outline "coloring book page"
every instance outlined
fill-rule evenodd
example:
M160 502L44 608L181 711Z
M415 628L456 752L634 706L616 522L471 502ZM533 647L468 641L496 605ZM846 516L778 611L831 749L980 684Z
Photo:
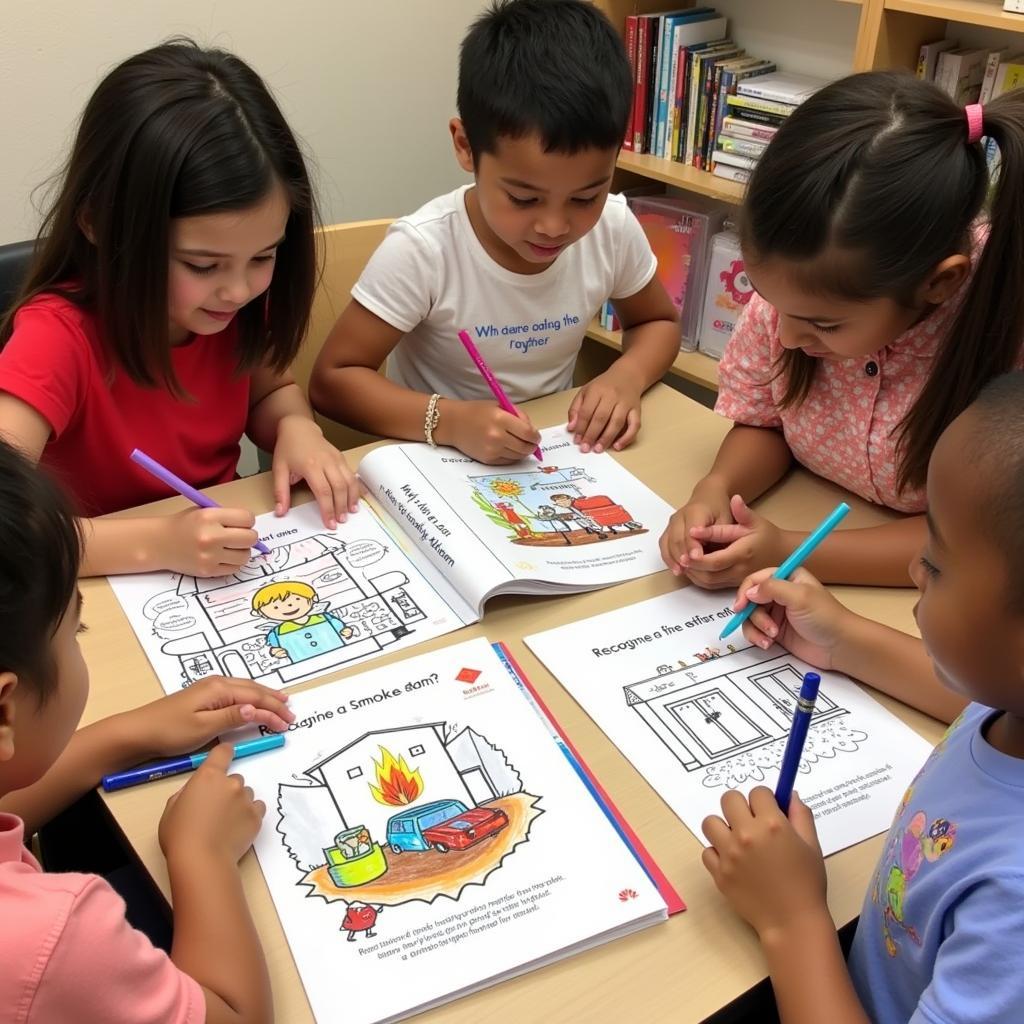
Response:
M244 762L244 778L268 809L254 847L317 1021L356 1024L393 1020L665 918L666 905L638 861L587 788L509 666L485 640L477 639L293 695L290 704L296 715L283 749Z
M499 592L534 593L570 592L615 584L664 570L657 541L673 509L607 453L580 453L563 425L542 431L543 462L531 457L507 467L480 464L450 448L432 448L424 443L383 446L365 455L358 470L371 493L420 551L480 615L485 599Z
M526 638L525 642L701 842L707 844L699 828L706 815L720 812L721 796L732 787L746 793L759 784L774 789L803 676L811 668L776 644L766 650L750 645L738 630L723 642L717 637L731 616L731 599L690 586L669 594ZM814 812L821 845L826 855L887 830L904 793L932 747L845 675L821 671L821 686L794 788Z
M109 578L109 582L167 694L214 673L252 679L277 689L453 631L474 620L474 614L429 565L416 565L366 502L361 502L359 511L332 531L324 527L315 502L292 508L284 518L269 513L256 517L256 530L271 549L269 556L256 553L235 575L202 579L167 571Z

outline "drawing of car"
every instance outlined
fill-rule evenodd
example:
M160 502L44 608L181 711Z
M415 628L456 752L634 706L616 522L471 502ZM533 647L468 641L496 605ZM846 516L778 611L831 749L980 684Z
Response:
M441 853L466 849L497 833L510 823L507 814L499 808L484 807L468 808L459 800L441 800L418 806L392 816L387 823L386 840L392 852L396 854L406 851L425 851L432 848Z

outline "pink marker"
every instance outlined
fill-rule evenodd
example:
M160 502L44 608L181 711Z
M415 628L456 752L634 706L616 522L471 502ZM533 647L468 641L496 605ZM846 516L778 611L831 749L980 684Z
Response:
M521 419L519 411L508 398L474 343L468 332L464 330L458 333L459 338L492 392L501 409ZM544 460L541 451L538 446L533 453L539 462Z

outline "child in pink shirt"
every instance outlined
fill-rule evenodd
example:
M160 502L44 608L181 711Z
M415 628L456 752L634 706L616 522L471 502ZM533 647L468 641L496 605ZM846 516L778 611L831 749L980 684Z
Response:
M88 674L79 646L81 596L76 585L83 543L74 514L54 484L17 451L0 440L0 671L0 1024L174 1024L270 1022L272 1006L264 958L243 895L236 865L258 830L265 809L238 776L226 774L233 748L222 743L168 804L158 829L173 896L174 938L170 957L127 923L124 902L101 877L73 873L45 874L23 845L25 837L67 805L98 785L101 777L148 759L190 752L226 730L257 722L282 731L292 719L285 697L249 681L212 678L179 693L76 730L88 693Z
M868 72L836 81L805 102L786 121L753 172L740 223L745 265L756 293L746 308L722 358L717 412L735 421L710 469L662 536L662 555L672 572L708 588L735 586L747 573L782 561L804 536L774 524L745 505L777 482L795 461L868 500L908 515L874 528L834 531L807 564L825 582L908 586L907 565L925 536L924 480L928 457L940 433L995 375L1021 365L1024 295L1018 280L1024 261L1024 190L1024 92L1008 93L985 107L960 108L936 86L896 72ZM1002 165L987 223L980 219L990 183L981 134L997 142Z

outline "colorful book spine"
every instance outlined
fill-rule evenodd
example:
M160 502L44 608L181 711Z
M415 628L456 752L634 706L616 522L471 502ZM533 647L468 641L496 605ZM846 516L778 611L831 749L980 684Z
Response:
M713 169L713 174L723 179L743 184L749 182L752 173L748 170L717 162Z
M784 118L793 112L796 108L795 104L786 103L743 95L739 93L729 98L729 105L738 110L753 110L761 113L772 114Z
M761 124L741 119L727 114L723 122L722 133L727 136L734 138L756 140L770 142L778 130L777 126L769 124Z
M756 160L762 155L767 147L767 143L753 140L737 139L720 134L717 141L716 152L720 150L752 158Z
M637 62L633 109L633 151L644 152L644 128L646 117L646 103L648 79L649 46L648 41L648 19L644 17L636 17L637 49Z
M638 19L636 15L631 15L626 18L625 29L625 46L630 64L632 80L634 84L634 92L633 101L631 105L623 145L623 150L634 150L634 133L636 98L638 83L637 23Z

